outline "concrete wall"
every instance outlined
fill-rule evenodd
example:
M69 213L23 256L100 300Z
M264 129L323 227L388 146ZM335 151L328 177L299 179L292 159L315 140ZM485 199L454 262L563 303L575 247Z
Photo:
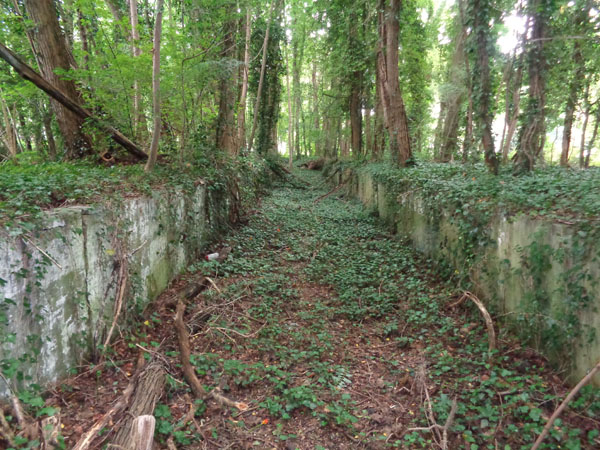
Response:
M0 230L0 315L4 314L8 325L3 327L0 319L0 364L18 386L28 382L45 383L65 375L103 342L114 316L120 261L126 261L128 288L122 318L143 307L161 293L172 279L197 258L211 235L227 221L228 201L225 196L200 185L192 193L160 191L149 196L124 199L117 204L52 209L41 225L24 239L11 236L8 230ZM5 383L0 382L0 396L7 393ZM43 250L53 261L42 255Z
M581 240L577 240L578 229L570 224L521 215L515 216L498 210L488 225L489 242L477 249L477 262L471 265L465 263L461 232L449 211L428 206L418 191L408 191L393 195L384 183L379 183L366 171L346 169L345 174L337 174L337 182L346 181L352 194L360 199L365 206L376 210L379 215L398 235L408 238L416 249L457 273L465 271L475 287L475 291L495 313L499 323L517 333L524 323L516 320L519 316L524 317L532 310L530 302L534 296L546 305L543 315L536 323L540 328L539 333L529 344L539 348L559 369L564 369L573 383L584 376L600 359L600 243L586 241L584 249L575 247L576 242L581 246ZM573 296L586 296L588 303L575 311L581 330L581 336L566 342L561 348L551 348L554 341L560 342L562 321L572 311L565 307L568 302L579 301ZM548 264L536 283L526 256L533 242L548 256ZM600 386L600 376L596 376L595 383Z

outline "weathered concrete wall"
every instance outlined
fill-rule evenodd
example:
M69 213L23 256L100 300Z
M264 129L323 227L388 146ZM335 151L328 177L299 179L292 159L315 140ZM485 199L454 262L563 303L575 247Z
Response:
M18 384L29 381L40 383L56 380L78 364L103 342L113 319L121 264L126 264L128 289L121 317L142 308L161 293L172 279L197 257L209 238L227 219L228 201L225 196L200 184L193 193L159 191L149 196L124 199L117 204L63 208L51 210L42 224L25 238L11 237L7 230L0 230L0 314L7 315L8 329L0 329L0 362L4 371ZM0 396L6 393L5 383L0 382ZM53 259L45 258L41 251Z
M540 336L555 336L562 331L556 319L573 312L564 305L577 300L572 296L587 295L587 304L574 311L581 326L581 335L566 348L549 349L548 342L532 342L560 368L567 370L572 381L576 381L600 360L600 243L586 243L584 248L575 248L579 230L567 223L560 223L547 219L532 218L525 215L511 216L500 210L494 215L488 225L489 242L477 250L477 263L471 266L465 266L465 255L460 244L461 233L450 211L428 206L417 190L392 195L384 183L376 183L370 173L359 170L353 172L347 169L343 174L337 174L337 183L345 181L351 194L359 198L364 205L377 211L382 220L401 236L409 238L415 248L429 257L459 272L468 267L468 275L473 283L477 294L495 310L503 325L515 328L523 325L513 319L531 312L531 301L543 301L547 305L544 314L538 322ZM548 264L535 283L526 253L534 241L538 249L548 255ZM600 386L600 376L596 376L595 383Z

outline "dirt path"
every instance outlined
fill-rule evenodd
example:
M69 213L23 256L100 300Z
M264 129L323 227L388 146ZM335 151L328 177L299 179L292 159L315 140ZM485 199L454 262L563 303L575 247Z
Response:
M407 245L390 237L356 202L333 195L314 203L326 190L279 187L263 201L257 213L225 242L233 249L225 263L201 262L159 298L158 305L175 296L188 281L207 274L216 284L188 305L185 320L192 336L192 363L206 390L221 385L227 397L250 405L245 412L217 405L214 401L198 402L194 421L182 422L192 403L179 366L177 341L173 329L173 309L159 309L130 335L117 342L108 363L85 372L57 388L49 402L62 406L66 440L72 442L95 422L121 392L131 374L140 346L149 349L145 357L161 360L170 374L167 391L156 408L157 428L156 439L163 447L169 437L178 448L224 448L338 449L377 448L528 449L566 389L533 352L523 350L500 337L500 351L488 356L488 338L481 315L468 303L449 309L460 293L456 287L437 278L430 262L419 259ZM546 448L598 448L599 393L588 390L553 432ZM457 404L452 422L443 430L454 400ZM316 174L303 174L316 185L322 181ZM102 439L110 440L110 426Z

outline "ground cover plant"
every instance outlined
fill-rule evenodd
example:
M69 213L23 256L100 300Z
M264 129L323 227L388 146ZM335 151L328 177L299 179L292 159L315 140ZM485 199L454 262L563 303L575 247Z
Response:
M452 307L461 293L452 281L439 278L431 261L423 260L403 242L391 239L374 217L354 202L336 194L327 196L321 180L312 175L313 188L279 186L248 219L248 223L230 235L226 243L232 250L225 262L198 262L166 292L131 334L123 335L101 365L87 367L46 394L43 407L59 409L67 448L102 415L121 392L134 371L137 357L159 361L167 370L167 389L153 412L157 420L156 440L164 446L175 445L179 448L387 448L518 449L528 449L567 390L538 354L516 344L500 332L498 350L488 352L488 337L479 314L467 304ZM195 400L181 374L179 348L173 332L173 302L190 280L207 275L214 284L188 304L184 318L191 340L191 362L205 390L217 388L227 396L246 405L242 410L221 405L211 399ZM584 389L553 428L542 449L597 449L600 406L597 390ZM119 421L105 428L95 443L98 447L110 440Z

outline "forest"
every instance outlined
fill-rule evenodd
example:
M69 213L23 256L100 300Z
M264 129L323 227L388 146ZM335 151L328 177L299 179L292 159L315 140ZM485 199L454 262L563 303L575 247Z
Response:
M1 155L4 160L30 158L40 161L73 160L88 157L112 157L122 145L135 161L158 152L171 161L193 161L195 152L223 151L231 155L250 152L381 160L403 167L424 159L439 162L484 162L492 173L509 164L517 174L550 164L583 169L595 163L600 112L598 71L600 14L594 1L464 1L443 3L424 0L396 1L231 2L221 1L88 1L82 0L25 2L6 0L2 2L2 55L8 61L11 54L86 112L76 113L43 91L3 64L1 75L2 128ZM116 129L128 142L114 143L110 140Z
M600 245L600 4L595 0L0 0L0 448L171 450L179 448L384 449L600 449Z

